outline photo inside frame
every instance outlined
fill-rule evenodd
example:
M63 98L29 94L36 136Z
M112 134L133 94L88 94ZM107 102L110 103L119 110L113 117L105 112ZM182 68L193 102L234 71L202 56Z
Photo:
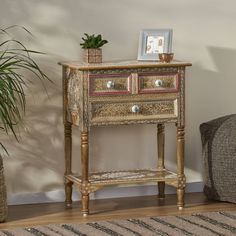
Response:
M159 53L163 53L164 49L164 42L165 44L164 40L165 40L164 36L154 36L150 35L152 36L147 36L146 43L146 48L145 53L148 54Z

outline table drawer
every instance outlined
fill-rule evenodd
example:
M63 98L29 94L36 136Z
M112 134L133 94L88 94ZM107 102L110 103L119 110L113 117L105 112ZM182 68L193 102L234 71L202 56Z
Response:
M132 78L131 74L103 74L99 75L90 75L89 78L89 92L90 96L98 96L109 95L130 94L131 92L131 86Z
M138 102L140 101L134 102L91 102L90 107L90 118L91 122L121 121L126 120L136 120L166 118L176 118L178 114L177 113L178 109L177 108L177 99L173 99L169 100L152 101L144 102Z
M144 73L139 73L138 76L138 87L139 93L162 93L177 92L179 88L179 73L170 74Z

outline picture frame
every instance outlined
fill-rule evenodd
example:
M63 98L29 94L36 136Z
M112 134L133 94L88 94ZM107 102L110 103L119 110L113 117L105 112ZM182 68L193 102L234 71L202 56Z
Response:
M171 29L144 29L140 31L139 41L138 56L137 60L146 60L155 61L159 60L158 54L161 53L171 53L172 51L172 40L173 30Z

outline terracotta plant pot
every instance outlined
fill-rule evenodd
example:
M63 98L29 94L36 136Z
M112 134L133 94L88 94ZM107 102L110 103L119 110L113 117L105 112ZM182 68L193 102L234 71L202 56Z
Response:
M1 155L0 156L0 222L4 222L6 220L7 214L7 197L5 181L3 170L3 161Z
M102 49L98 48L99 49L94 49L90 48L92 49L83 49L83 61L86 63L102 63Z

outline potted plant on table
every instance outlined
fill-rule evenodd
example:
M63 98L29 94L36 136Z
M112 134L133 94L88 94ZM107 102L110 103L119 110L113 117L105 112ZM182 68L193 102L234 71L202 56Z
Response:
M109 42L108 41L103 39L102 38L101 34L100 34L96 36L93 34L94 35L89 35L86 33L85 32L85 37L82 37L83 43L80 43L81 47L82 45L83 53L83 61L87 63L101 63L102 61L102 51L101 47L105 44Z
M40 52L27 49L23 43L11 37L9 33L12 28L19 27L17 26L12 26L4 29L0 29L0 127L1 135L12 133L17 140L16 126L21 122L25 111L26 101L25 89L30 81L34 78L41 80L48 79L47 75L42 71L36 62L32 57L33 54L43 54ZM0 156L0 222L5 221L7 214L7 208L6 189L3 171L3 163L1 153ZM1 149L8 153L1 141L0 144ZM29 73L34 76L29 80L27 73ZM28 30L23 27L20 28L30 34Z

